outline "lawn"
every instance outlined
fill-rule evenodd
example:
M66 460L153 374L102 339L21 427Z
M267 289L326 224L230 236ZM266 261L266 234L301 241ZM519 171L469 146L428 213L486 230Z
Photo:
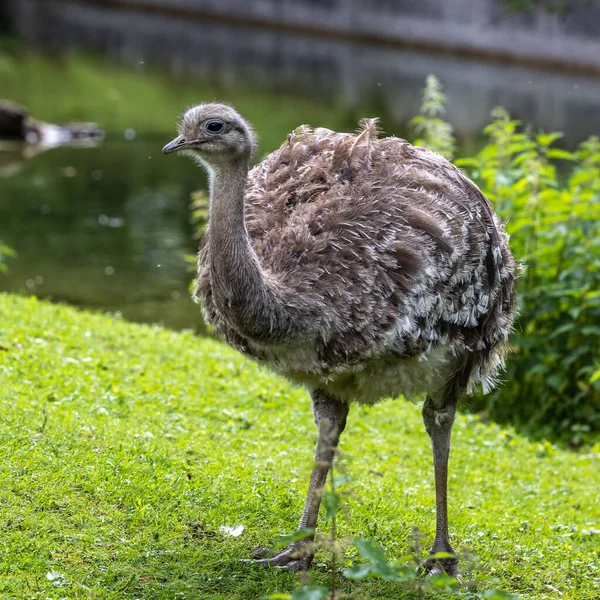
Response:
M297 586L298 576L274 569L266 570L242 561L254 546L272 544L278 535L293 532L302 507L315 436L308 396L217 342L159 328L129 324L115 317L91 314L30 299L0 295L0 598L255 599L277 592L290 592ZM600 508L600 446L573 452L526 439L471 415L460 415L454 428L450 486L451 530L456 549L466 549L475 563L473 578L528 599L594 600L600 597ZM341 447L340 468L353 479L346 486L345 509L339 516L339 535L366 536L382 546L391 560L410 561L412 527L418 527L427 546L433 538L434 496L429 442L422 426L419 407L402 400L370 408L353 407ZM417 598L394 583L377 580L347 581L340 577L341 589L372 599ZM320 553L310 577L315 585L327 584L329 557ZM348 549L344 567L362 562L355 549ZM245 527L240 536L232 536L227 528Z

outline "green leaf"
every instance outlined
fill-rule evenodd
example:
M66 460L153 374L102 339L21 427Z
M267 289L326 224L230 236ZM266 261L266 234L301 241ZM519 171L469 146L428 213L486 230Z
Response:
M458 581L456 578L445 573L428 577L428 582L432 587L437 588L450 588L454 587L458 585Z
M323 501L325 505L326 509L326 520L332 519L337 513L339 509L340 505L340 498L338 494L330 491L326 491L323 497Z
M520 154L514 159L513 164L515 165L519 165L524 162L530 160L537 158L538 158L538 153L534 151L528 151Z
M306 539L314 535L314 529L308 528L302 528L290 534L280 537L275 544L274 549L279 549L288 546L293 543L299 541Z
M352 480L349 476L339 475L341 476L334 476L333 479L333 486L336 488L340 487L348 483Z
M426 560L434 560L452 558L456 558L456 554L451 553L447 552L437 552L435 553L430 555L426 557Z
M553 132L551 133L539 133L537 136L537 140L540 145L547 146L551 144L555 141L563 136L563 134L558 132Z
M600 326L592 325L588 325L581 327L581 332L583 335L590 336L600 336Z
M382 548L370 540L362 538L357 538L353 540L353 544L364 558L376 564L388 564L385 554Z
M459 158L454 161L455 165L462 168L463 167L477 167L480 165L480 161L478 159L474 158Z
M567 160L575 160L577 159L576 155L570 152L556 148L548 149L547 156L549 158L553 158Z
M547 378L547 382L550 387L556 390L560 390L563 385L566 381L563 375L559 373L551 375Z
M574 324L576 323L565 323L565 324L557 328L551 335L549 339L553 339L561 335L574 329L576 325Z
M351 579L359 579L374 575L374 567L369 564L360 565L354 566L345 570L343 574L346 578Z
M326 587L307 587L303 586L303 587L295 591L292 596L292 600L321 600L327 597L329 593L329 589Z

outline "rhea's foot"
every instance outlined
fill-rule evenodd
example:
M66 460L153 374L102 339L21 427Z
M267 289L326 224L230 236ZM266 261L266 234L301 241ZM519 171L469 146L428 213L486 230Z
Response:
M308 571L314 555L314 543L306 541L294 543L285 549L274 553L270 550L262 548L256 548L250 552L255 563L267 567L276 567L292 571Z
M422 568L425 575L430 576L439 575L444 573L455 578L460 582L462 582L462 575L459 566L459 560L455 557L446 557L444 558L429 558L422 564ZM436 554L433 550L431 554Z

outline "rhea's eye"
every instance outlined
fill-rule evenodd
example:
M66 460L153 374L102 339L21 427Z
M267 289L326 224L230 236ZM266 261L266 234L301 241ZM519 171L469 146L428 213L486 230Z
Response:
M205 132L210 135L216 135L222 133L225 127L224 122L220 120L214 119L215 120L210 120L205 123L204 128Z

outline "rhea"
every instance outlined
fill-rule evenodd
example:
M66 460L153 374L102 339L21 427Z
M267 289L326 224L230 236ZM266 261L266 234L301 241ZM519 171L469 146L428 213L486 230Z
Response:
M453 555L425 564L430 572L460 575L457 557L449 541L447 499L448 462L451 432L459 397L479 384L490 390L503 360L515 312L514 278L517 267L508 247L508 237L480 189L442 156L394 137L379 138L377 119L363 119L356 135L301 125L276 150L250 169L257 138L248 122L229 105L205 104L189 109L181 120L180 135L164 147L163 153L183 151L199 161L210 176L209 221L200 251L195 297L202 305L204 317L218 335L239 351L309 390L319 437L300 528L315 529L323 490L352 402L372 404L388 397L426 395L421 414L432 444L436 503L436 527L432 550ZM258 548L255 554L262 564L307 570L315 550L309 537L273 555Z

